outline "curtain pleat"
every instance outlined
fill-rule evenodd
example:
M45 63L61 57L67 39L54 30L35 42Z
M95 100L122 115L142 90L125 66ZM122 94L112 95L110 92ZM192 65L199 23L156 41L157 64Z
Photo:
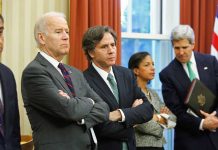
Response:
M195 50L204 53L210 53L210 51L212 40L212 36L214 24L215 19L216 7L218 3L218 0L180 0L180 24L187 24L191 26L194 30L195 34Z
M120 64L121 44L121 33L120 6L120 0L71 0L70 3L70 42L71 46L69 56L69 65L71 65L83 71L84 70L88 67L88 62L84 53L82 49L82 39L83 35L88 28L92 26L101 25L107 25L113 28L117 34L118 39L117 44L117 64Z

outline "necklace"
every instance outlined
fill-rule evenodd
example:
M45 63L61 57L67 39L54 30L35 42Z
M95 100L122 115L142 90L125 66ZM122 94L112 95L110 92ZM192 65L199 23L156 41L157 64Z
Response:
M151 96L150 92L146 87L143 91L149 101L151 101Z

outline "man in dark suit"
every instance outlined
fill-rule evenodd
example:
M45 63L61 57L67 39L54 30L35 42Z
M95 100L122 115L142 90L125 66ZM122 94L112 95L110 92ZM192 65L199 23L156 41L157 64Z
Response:
M145 96L138 87L133 73L129 69L119 66L115 66L116 56L116 34L110 27L106 26L96 26L88 29L83 38L83 48L87 57L91 62L91 64L88 69L84 73L84 75L87 80L89 84L104 101L109 105L110 109L110 120L119 122L114 122L108 121L98 125L94 128L96 132L99 145L99 150L135 150L136 148L135 141L134 130L133 126L137 124L143 123L148 121L152 118L153 114L153 108L147 100ZM112 78L111 80L110 75Z
M218 126L218 120L217 115L218 111L218 107L217 103L213 113L209 114L205 112L201 112L206 118L201 118L196 116L184 103L184 101L188 92L191 82L194 78L198 78L200 80L218 97L218 63L215 57L209 55L203 54L198 53L193 51L195 43L194 33L191 27L187 25L179 25L173 29L171 35L171 39L174 50L175 55L175 59L165 68L160 72L160 79L162 83L162 91L165 103L170 109L177 117L177 125L175 129L175 150L191 150L195 149L204 150L218 150L218 134L217 130Z
M109 109L106 103L91 89L80 71L67 65L61 63L63 58L69 51L69 29L64 14L55 12L48 12L39 18L35 25L34 33L37 44L38 44L39 52L36 57L25 69L22 76L22 94L25 108L26 108L28 117L33 131L33 139L35 150L93 150L92 143L96 143L94 132L91 127L97 124L108 120Z
M19 150L21 149L20 144L20 125L19 118L18 101L17 97L16 84L14 76L11 70L6 66L1 63L0 64L0 150ZM1 55L3 49L4 43L4 38L3 34L4 26L4 20L1 14L0 17L0 53Z

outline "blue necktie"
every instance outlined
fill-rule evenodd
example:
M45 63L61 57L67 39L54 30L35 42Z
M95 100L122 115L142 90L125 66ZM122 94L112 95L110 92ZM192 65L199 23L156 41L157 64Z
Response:
M69 73L66 69L62 63L59 63L58 67L61 71L65 80L65 81L73 96L75 96L74 86L73 85L71 79L69 75Z

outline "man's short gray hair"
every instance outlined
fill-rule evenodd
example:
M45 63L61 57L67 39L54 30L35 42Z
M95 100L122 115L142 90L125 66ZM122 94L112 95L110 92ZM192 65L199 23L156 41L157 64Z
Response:
M34 31L34 36L37 44L39 47L40 43L38 37L38 33L43 33L47 34L47 21L49 17L61 17L65 19L66 19L66 17L63 13L57 12L48 12L44 14L39 18L38 19L35 24Z
M179 25L177 26L172 30L171 35L171 41L173 45L173 41L177 41L181 40L186 39L188 40L190 44L194 44L195 42L195 37L193 29L188 25Z

